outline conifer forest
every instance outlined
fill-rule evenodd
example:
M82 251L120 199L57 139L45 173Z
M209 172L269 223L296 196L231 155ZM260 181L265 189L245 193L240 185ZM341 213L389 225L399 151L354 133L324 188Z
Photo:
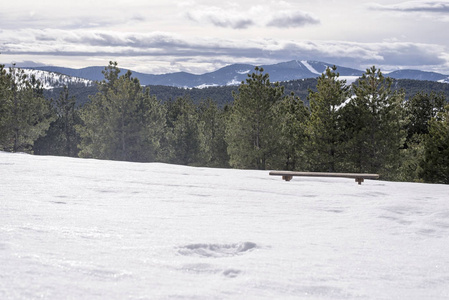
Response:
M163 100L152 94L149 87L143 87L130 71L121 75L117 62L112 62L103 70L104 80L97 82L97 88L81 106L67 86L51 99L44 96L44 91L40 82L25 74L20 68L0 66L0 151L32 153L38 155L52 155L139 162L160 162L195 166L250 169L337 172L377 173L385 180L449 184L449 107L446 95L432 91L412 91L393 88L393 81L373 65L353 85L340 78L337 68L328 68L316 81L316 85L304 95L287 92L284 84L270 82L269 74L257 67L238 87L220 90L233 100L227 103L210 97L195 101L185 95Z

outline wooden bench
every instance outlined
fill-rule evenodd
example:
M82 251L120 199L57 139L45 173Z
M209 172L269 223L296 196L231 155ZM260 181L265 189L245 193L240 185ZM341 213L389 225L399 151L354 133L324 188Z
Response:
M335 177L350 178L354 178L356 182L360 185L366 179L378 179L380 175L376 174L351 173L338 173L316 172L304 172L284 171L271 171L268 175L281 176L284 181L290 181L294 176L313 177Z

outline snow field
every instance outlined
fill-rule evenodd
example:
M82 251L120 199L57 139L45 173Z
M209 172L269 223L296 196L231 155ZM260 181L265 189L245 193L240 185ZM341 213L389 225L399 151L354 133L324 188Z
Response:
M0 298L5 299L323 299L449 299L449 186L375 181L367 180L360 186L349 178L295 178L289 183L264 171L198 168L154 163L133 163L5 153L0 151Z

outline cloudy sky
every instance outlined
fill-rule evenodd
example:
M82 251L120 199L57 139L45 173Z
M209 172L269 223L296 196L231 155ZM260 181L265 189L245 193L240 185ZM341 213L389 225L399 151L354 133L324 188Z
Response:
M433 71L449 74L449 1L341 0L276 0L217 1L193 0L178 1L170 0L78 0L72 1L50 0L2 0L0 15L0 63L7 64L14 62L19 66L52 65L79 68L90 66L106 66L110 60L118 61L119 66L142 72L158 74L179 71L185 71L200 74L234 63L269 64L292 60L314 60L361 69L374 65L386 71L409 68Z

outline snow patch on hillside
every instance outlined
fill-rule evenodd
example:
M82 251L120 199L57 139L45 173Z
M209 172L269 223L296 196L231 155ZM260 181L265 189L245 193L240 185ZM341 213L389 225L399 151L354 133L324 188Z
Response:
M449 83L449 77L441 80L438 80L438 82L443 83Z
M85 86L91 86L93 83L93 81L86 79L77 77L73 77L66 75L53 72L44 71L40 70L28 69L20 69L29 77L33 76L42 83L43 89L51 89L59 87L63 87L64 85L77 84L81 84ZM9 68L5 70L9 73Z
M236 76L235 78L233 78L230 82L229 80L226 84L226 86L239 85L241 84L241 81L237 80Z
M239 70L241 71L237 71L235 72L241 75L247 74L251 71L249 70Z
M359 79L361 77L359 76L339 76L339 79L342 80L346 80L346 85L349 85L353 83Z
M305 60L302 60L301 63L312 73L319 75L321 75L321 73L319 72L313 67Z
M200 85L195 87L195 88L202 89L212 87L217 87L220 85L216 84L202 84Z

